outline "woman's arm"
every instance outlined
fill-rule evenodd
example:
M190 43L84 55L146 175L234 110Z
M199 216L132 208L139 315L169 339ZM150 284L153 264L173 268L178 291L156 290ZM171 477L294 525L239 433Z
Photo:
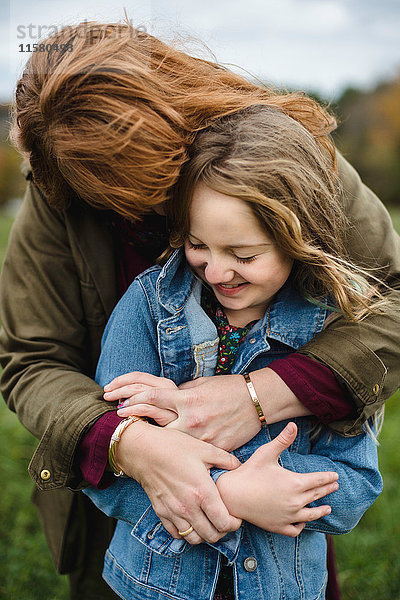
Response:
M345 420L335 421L334 415L329 426L342 435L355 435L361 432L363 423L382 406L400 384L400 239L383 204L361 181L354 169L339 155L338 160L344 207L349 220L346 243L350 259L385 281L393 289L382 291L391 299L384 314L372 315L360 322L350 322L339 316L331 320L325 329L297 352L318 362L330 369L352 402L354 410ZM169 425L228 450L238 447L253 437L260 426L242 377L237 374L200 379L180 386L186 393L178 394L164 389L148 391L135 398L134 403L153 404L160 408L173 410L180 418ZM286 418L309 415L309 411L277 373L267 367L253 372L252 377L260 403L269 422L274 423Z

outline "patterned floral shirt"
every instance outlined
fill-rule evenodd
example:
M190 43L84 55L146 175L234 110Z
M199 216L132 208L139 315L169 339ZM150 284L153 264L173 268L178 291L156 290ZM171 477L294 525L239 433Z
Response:
M222 306L217 301L213 293L207 288L203 286L201 301L202 307L215 324L217 328L219 339L219 347L216 374L229 374L233 365L236 354L242 341L253 326L258 320L253 320L244 327L237 327L230 324Z

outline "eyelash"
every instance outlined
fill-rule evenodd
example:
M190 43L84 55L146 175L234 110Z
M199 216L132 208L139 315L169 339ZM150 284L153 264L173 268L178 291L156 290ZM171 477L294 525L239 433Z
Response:
M237 262L241 263L246 264L250 263L256 259L257 257L255 254L254 256L242 258L240 258L236 256L235 257L237 261Z
M255 260L257 257L256 255L249 257L237 257L235 254L234 257L236 261L243 264L247 264ZM188 238L187 240L188 244L191 249L197 250L205 248L206 247L202 244L193 244Z

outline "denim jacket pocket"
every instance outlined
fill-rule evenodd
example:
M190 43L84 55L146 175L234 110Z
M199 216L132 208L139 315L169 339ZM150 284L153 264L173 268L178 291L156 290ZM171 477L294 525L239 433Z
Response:
M131 535L151 550L161 555L168 556L175 556L181 554L191 546L183 539L174 539L171 535L164 527L151 506L149 506L140 518L131 532Z
M193 376L193 380L199 377L210 376L214 375L217 362L218 352L219 338L216 339L193 345L193 354L195 365L195 370Z

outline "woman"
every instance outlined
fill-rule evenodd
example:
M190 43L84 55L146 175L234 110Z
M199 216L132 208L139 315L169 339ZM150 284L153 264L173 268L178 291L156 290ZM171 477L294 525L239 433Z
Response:
M28 195L16 223L4 267L2 285L2 392L10 407L17 412L23 424L41 440L29 469L40 490L36 495L58 571L72 573L72 585L78 598L83 588L88 597L99 597L99 574L112 529L83 499L64 488L79 489L84 485L80 465L92 484L100 481L107 459L108 441L118 422L111 406L104 404L101 388L93 382L103 328L117 300L135 275L151 264L167 242L168 234L148 211L168 199L186 157L186 150L194 131L216 117L259 102L279 107L333 147L325 136L334 128L334 121L311 100L295 94L281 94L254 85L212 63L194 59L129 26L84 23L74 29L66 28L45 42L53 44L54 52L33 54L17 87L14 137L30 162ZM311 367L321 370L324 390L328 376L331 392L324 397L320 389L307 394L298 375L294 392L283 380L285 369L269 369L253 374L268 421L309 413L306 403L325 421L334 421L336 430L352 434L388 397L398 385L398 312L394 309L354 326L338 319L296 355L300 363L285 370L306 374ZM384 209L347 163L341 161L338 172L344 189L343 200L351 225L346 245L349 255L378 272L390 284L399 279L399 241ZM206 434L213 445L228 449L239 433L250 440L259 426L247 402L248 390L233 375L201 381L178 400L177 412L185 416L188 431L199 437ZM170 495L175 498L190 485L190 473L185 471L178 483L173 472L168 478ZM125 472L135 457L134 445L125 439L119 459ZM191 407L194 397L203 408L203 423L195 422ZM93 453L83 446L101 418ZM146 212L150 215L142 226L130 225L118 216L134 221ZM332 372L336 375L350 400L343 400ZM274 413L268 406L268 398L276 399ZM149 485L158 485L149 468ZM316 394L321 402L311 402Z

